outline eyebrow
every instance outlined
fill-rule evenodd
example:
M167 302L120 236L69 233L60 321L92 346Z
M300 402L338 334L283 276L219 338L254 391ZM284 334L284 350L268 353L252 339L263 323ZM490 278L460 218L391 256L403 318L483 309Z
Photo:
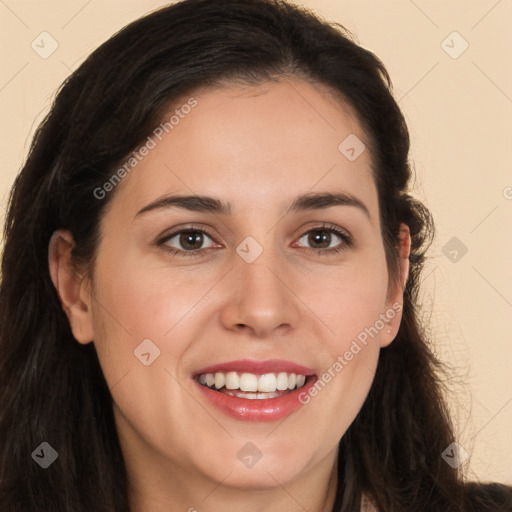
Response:
M159 198L141 209L135 217L140 216L149 212L173 207L182 208L190 211L226 215L232 215L232 206L230 202L225 203L216 198L202 195L168 195ZM349 193L340 193L320 192L318 193L308 193L298 196L287 209L286 213L330 208L336 206L349 206L359 208L370 220L370 215L369 210L361 200Z

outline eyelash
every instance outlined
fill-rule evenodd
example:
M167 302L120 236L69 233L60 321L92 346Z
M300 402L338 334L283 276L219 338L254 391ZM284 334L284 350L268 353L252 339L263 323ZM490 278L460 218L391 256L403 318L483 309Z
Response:
M208 248L187 251L168 246L166 242L178 235L185 233L201 233L205 234L217 243L214 237L206 230L202 228L191 226L174 232L158 240L156 244L157 246L174 255L189 257L194 256L199 257L209 250ZM336 254L352 246L352 239L349 234L335 227L328 224L324 224L310 229L303 233L298 239L312 232L319 231L325 231L336 234L342 241L339 247L327 249L316 249L307 247L301 248L310 252L321 255L331 254Z

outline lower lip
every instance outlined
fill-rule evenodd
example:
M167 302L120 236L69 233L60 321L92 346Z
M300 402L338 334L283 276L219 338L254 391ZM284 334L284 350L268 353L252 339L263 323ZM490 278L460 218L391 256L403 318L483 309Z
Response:
M215 391L201 384L194 379L195 384L203 394L204 397L221 411L231 417L239 420L267 422L280 420L288 416L299 408L304 405L299 399L299 395L307 393L317 380L316 376L309 376L305 385L298 389L285 394L279 397L266 399L248 399L231 396L220 392Z

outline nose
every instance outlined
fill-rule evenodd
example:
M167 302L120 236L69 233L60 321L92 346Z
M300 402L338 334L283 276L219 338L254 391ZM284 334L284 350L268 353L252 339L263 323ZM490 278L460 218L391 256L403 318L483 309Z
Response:
M253 337L262 338L270 338L281 335L290 330L296 328L300 313L300 300L294 291L294 275L296 271L286 262L284 257L275 251L265 248L258 258L250 264L236 254L234 258L234 266L228 277L229 281L225 283L227 292L221 315L221 321L226 329L243 333Z

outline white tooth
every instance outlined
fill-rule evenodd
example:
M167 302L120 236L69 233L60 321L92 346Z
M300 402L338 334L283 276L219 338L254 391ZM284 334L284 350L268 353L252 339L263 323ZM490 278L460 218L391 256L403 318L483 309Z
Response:
M274 373L270 373L268 374L264 374L259 377L257 390L263 392L276 392L276 377Z
M215 385L216 389L219 389L223 387L225 383L225 377L224 373L216 373L215 376Z
M258 389L258 379L256 375L248 373L242 373L241 377L240 378L240 386L239 386L242 391L257 391Z
M280 372L277 377L276 382L276 389L279 390L287 390L288 388L288 374L285 372Z
M239 389L240 385L240 378L239 378L237 373L235 372L227 372L225 376L225 387L228 389Z
M243 373L240 375L236 372L228 372L226 373L218 372L214 374L210 373L199 375L199 383L218 390L225 386L226 389L233 390L239 389L246 392L251 392L272 393L278 391L292 390L304 386L306 379L305 375L298 375L294 373L279 372L278 374L272 373L257 375L249 373Z
M279 396L280 396L280 394L276 392L270 393L246 393L238 391L230 391L225 393L229 395L238 397L242 398L254 400L255 399L264 399L275 398Z

